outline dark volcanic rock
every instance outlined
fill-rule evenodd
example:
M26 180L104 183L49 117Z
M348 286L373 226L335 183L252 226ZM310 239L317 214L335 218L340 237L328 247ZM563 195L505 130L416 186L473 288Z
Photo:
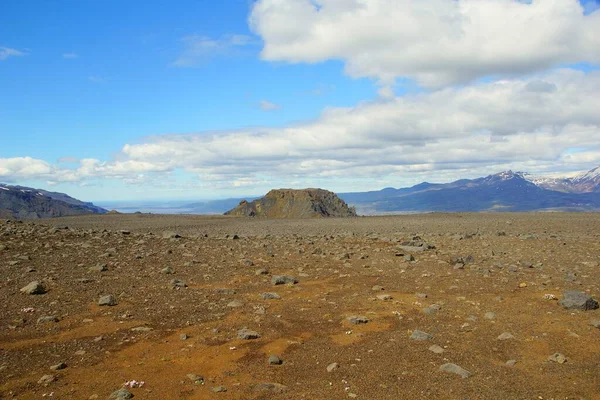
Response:
M572 309L589 310L598 309L599 305L598 301L589 296L584 293L577 291L565 291L563 294L563 298L557 303L566 309Z

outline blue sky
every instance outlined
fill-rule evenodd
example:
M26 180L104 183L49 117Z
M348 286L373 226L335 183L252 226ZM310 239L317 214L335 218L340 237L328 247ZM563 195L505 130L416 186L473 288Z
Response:
M574 0L548 0L545 4L501 0L479 1L477 14L446 0L434 0L427 6L436 18L420 20L422 13L406 11L425 5L410 0L358 2L337 0L179 1L176 7L165 1L6 1L0 3L0 182L16 183L67 192L85 200L126 200L170 198L200 199L262 194L272 187L320 186L337 191L358 191L484 174L502 168L525 169L543 174L583 170L600 162L598 120L588 108L597 98L600 25L596 0L580 5ZM582 88L582 106L571 115L539 115L539 108L519 109L516 122L513 100L573 105L573 86ZM518 25L518 17L528 15L534 21L510 28L529 40L507 42L515 47L506 55L498 31L487 30L486 14ZM523 95L523 86L542 80L552 90ZM488 102L506 116L504 124L495 120L489 109L474 110L475 105ZM474 23L458 27L445 22L448 15L460 16ZM466 32L467 38L434 47L456 31ZM564 34L552 23L566 21ZM498 88L504 81L511 89L508 95Z

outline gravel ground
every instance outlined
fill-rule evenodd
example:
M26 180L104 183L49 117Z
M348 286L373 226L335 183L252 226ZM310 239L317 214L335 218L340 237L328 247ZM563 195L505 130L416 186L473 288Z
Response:
M64 218L24 223L0 221L0 398L106 399L128 382L127 391L142 399L600 399L600 310L565 309L558 303L564 291L575 290L597 300L600 296L600 214L526 213L521 214L441 214L309 220L256 220L244 218L132 214ZM46 293L28 295L20 290L36 280ZM99 306L100 298L112 294L115 305ZM274 285L274 276L290 276L292 282ZM281 363L268 362L275 354Z

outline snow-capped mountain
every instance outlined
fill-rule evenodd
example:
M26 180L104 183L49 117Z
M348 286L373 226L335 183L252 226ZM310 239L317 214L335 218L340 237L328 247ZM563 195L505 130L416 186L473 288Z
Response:
M559 177L537 176L522 172L518 173L525 179L540 187L550 190L558 191L568 193L591 193L600 192L600 167L597 167L589 171L570 177Z

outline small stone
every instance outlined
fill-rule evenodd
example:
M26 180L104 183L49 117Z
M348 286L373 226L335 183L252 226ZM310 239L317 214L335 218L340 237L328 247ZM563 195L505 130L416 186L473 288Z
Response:
M517 360L509 360L507 361L506 361L505 365L511 367L515 366L517 364Z
M131 331L136 332L149 332L153 330L153 328L145 326L139 326L141 327L137 327L131 328Z
M420 298L422 298L423 299L428 297L428 294L424 293L417 293L416 292L415 297Z
M275 393L282 393L286 391L287 390L287 386L277 383L261 383L257 385L256 385L254 389L256 391L269 391Z
M518 285L520 289L521 288L525 288L527 287L527 283L525 282L523 282Z
M109 399L121 400L125 400L130 399L134 397L134 395L126 389L125 388L121 388L110 395Z
M591 322L590 320L590 325L598 329L600 329L600 320L592 320Z
M224 387L222 386L212 387L212 392L218 393L223 392L227 392L227 389Z
M433 336L425 332L418 330L414 330L411 335L409 339L416 341L425 341L433 339Z
M25 294L33 295L37 295L46 293L46 291L43 285L38 281L33 281L19 290Z
M384 289L384 287L379 285L374 285L372 288L373 291L383 291Z
M511 334L507 332L505 332L501 334L497 337L497 340L507 340L514 339L514 336Z
M38 381L37 383L41 385L47 385L55 381L56 381L56 377L53 375L43 375Z
M59 322L59 319L55 316L42 316L37 319L37 324L41 324L53 322Z
M563 298L557 303L566 309L577 309L586 311L588 310L599 309L599 302L588 295L582 292L576 291L570 291L565 291L563 294Z
M99 298L98 305L101 306L114 306L118 304L116 298L112 295L106 295Z
M377 299L385 301L390 300L394 299L393 298L391 295L387 294L377 295Z
M238 308L243 306L243 303L237 300L233 300L227 304L227 307L234 308Z
M198 375L189 373L191 374L187 374L186 376L189 380L198 385L203 383L204 382L204 378Z
M413 255L411 254L405 254L403 257L405 261L410 262L415 261L415 259Z
M486 314L485 312L484 318L490 320L494 320L496 318L496 314L493 312L487 312Z
M264 292L266 293L262 293L261 296L263 300L277 300L281 299L280 295L276 294L278 293L270 292Z
M245 328L240 330L237 333L239 339L246 340L251 340L258 339L262 336L261 335L255 331L253 331Z
M291 276L273 276L271 280L272 284L274 285L291 284L295 284L297 283L297 279L295 277Z
M162 269L161 268L161 273L164 274L173 274L175 273L174 269L170 266L167 266Z
M340 366L339 364L334 362L335 363L331 363L327 366L326 371L330 373L340 368Z
M170 284L172 288L183 288L187 287L187 284L182 280L178 279L174 279L172 280L171 280Z
M56 371L58 370L62 370L66 368L67 368L67 364L63 362L61 362L57 364L50 367L50 370Z
M255 275L268 275L269 273L269 271L267 269L263 268L259 269L258 268L255 272Z
M271 365L281 365L283 362L283 360L279 357L276 355L270 355L268 359L268 364Z
M165 239L170 239L181 238L181 236L175 232L171 231L165 231L164 233L163 231L162 237Z
M557 352L548 357L548 361L556 362L560 364L563 364L567 362L569 360L561 353L559 353Z
M455 364L451 363L447 363L440 366L440 371L442 371L456 374L460 376L464 379L468 378L473 375L472 374L472 373Z
M363 316L349 316L351 317L347 317L347 321L348 321L353 324L365 324L369 322L369 321L370 320Z
M440 354L444 352L445 351L441 346L437 345L433 345L428 348L428 350L429 350L436 354Z
M98 265L89 268L88 271L91 272L104 272L108 270L108 268L106 264L96 264Z
M186 334L180 334L179 338L183 341L188 339L188 335Z

